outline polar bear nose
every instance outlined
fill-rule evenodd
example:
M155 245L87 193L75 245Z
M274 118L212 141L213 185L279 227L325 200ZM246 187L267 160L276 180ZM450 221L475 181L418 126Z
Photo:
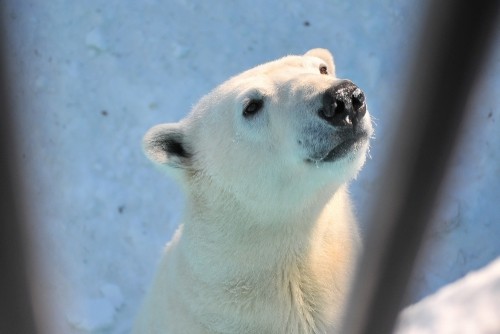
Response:
M319 111L319 116L335 126L352 125L354 129L366 113L365 95L361 89L349 80L340 80L333 86L326 91L323 96L322 107Z

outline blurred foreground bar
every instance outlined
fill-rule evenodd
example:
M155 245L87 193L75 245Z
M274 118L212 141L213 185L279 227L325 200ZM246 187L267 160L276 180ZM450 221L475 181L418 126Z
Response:
M399 112L402 116L380 181L378 191L374 196L370 226L366 239L366 247L358 271L346 317L343 334L391 334L404 297L406 289L425 230L438 198L439 190L465 114L465 105L483 66L492 43L497 26L500 4L499 0L480 0L472 2L457 0L431 1L427 2L427 15L422 25L421 33L413 65L409 72L407 92L403 97Z
M21 196L18 185L19 176L16 174L20 169L15 158L16 147L13 134L13 111L9 93L11 79L7 78L6 59L6 43L4 13L4 4L0 3L0 65L0 269L0 334L27 334L36 333L29 281L27 274L27 256L26 239L23 233L25 225L21 218Z

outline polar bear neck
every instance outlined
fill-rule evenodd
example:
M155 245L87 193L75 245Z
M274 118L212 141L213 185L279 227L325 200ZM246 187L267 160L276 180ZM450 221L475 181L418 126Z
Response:
M228 195L222 202L220 197L216 201L208 200L199 193L190 196L181 239L179 241L178 253L192 276L189 281L199 282L195 286L203 286L203 300L214 300L214 304L225 303L236 305L231 311L225 310L229 322L238 321L244 322L249 312L263 324L262 332L274 332L265 326L276 326L277 332L282 331L283 323L276 324L276 319L281 319L290 329L289 333L312 333L328 327L328 323L336 323L344 293L350 271L337 269L352 260L357 238L345 188L341 188L329 199L310 202L316 204L282 215L281 221L264 221L260 214L253 214ZM240 326L233 332L245 332ZM213 208L214 203L225 203ZM220 193L212 196L225 196ZM254 320L247 321L254 324Z

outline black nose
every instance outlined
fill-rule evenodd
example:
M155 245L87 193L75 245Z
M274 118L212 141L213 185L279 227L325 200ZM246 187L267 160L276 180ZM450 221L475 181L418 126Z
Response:
M365 96L362 90L349 80L340 80L333 86L326 91L323 96L322 107L319 111L319 116L335 126L352 125L354 129L366 113L366 109Z

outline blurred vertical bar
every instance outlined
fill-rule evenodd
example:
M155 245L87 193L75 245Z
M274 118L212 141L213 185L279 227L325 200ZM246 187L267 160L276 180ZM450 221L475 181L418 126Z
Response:
M27 334L36 333L29 280L27 276L27 239L24 234L25 228L21 210L22 206L22 197L19 190L19 165L16 160L16 144L14 139L12 97L9 90L13 78L7 78L6 34L4 4L0 2L0 121L0 269L0 334Z
M390 148L377 193L373 195L374 200L369 230L367 234L365 252L361 261L348 308L342 334L384 334L391 333L405 294L406 289L425 230L438 197L439 190L465 114L465 104L482 67L497 28L500 0L478 0L473 2L457 0L429 1L427 3L427 16L422 25L420 39L415 51L414 65L409 71L407 90L399 110L403 115L399 122L394 143Z

